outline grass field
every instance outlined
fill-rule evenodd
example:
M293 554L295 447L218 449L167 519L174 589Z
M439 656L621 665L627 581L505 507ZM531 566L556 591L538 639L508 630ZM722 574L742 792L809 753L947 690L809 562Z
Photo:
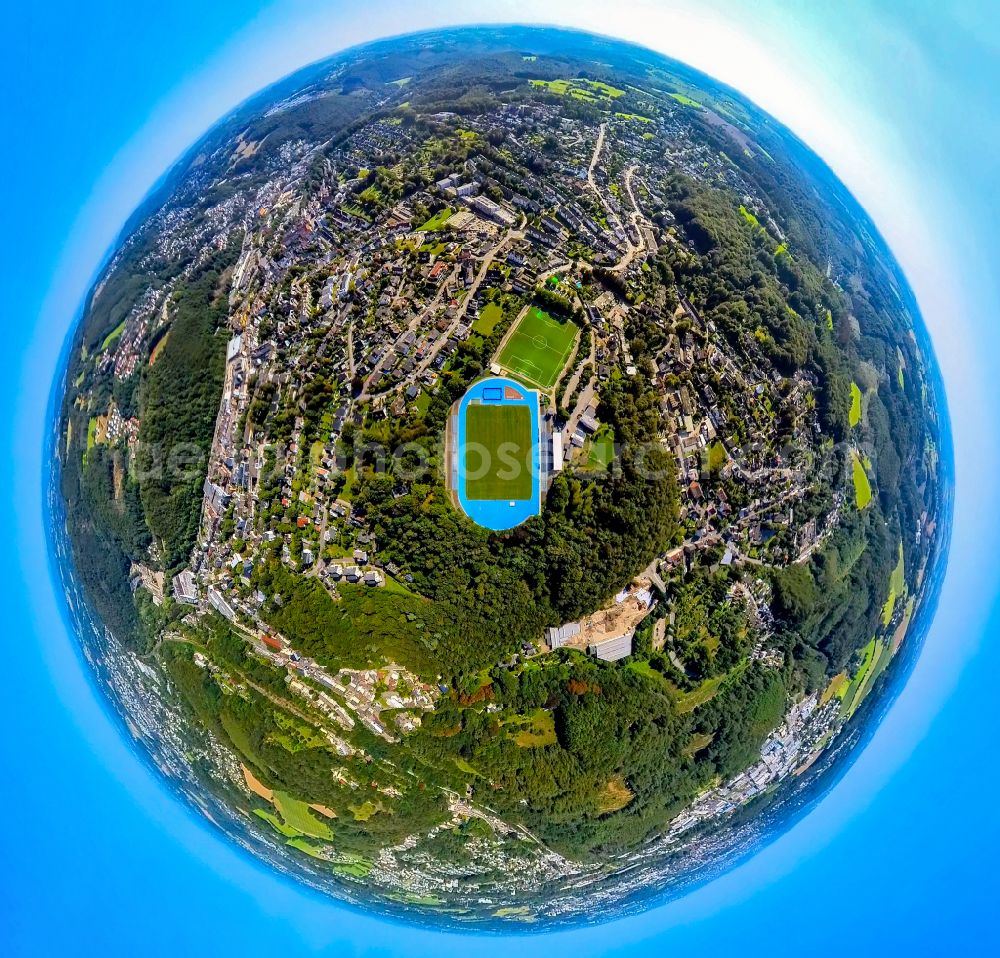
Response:
M474 332L484 336L490 336L503 318L503 311L501 306L495 302L489 302L482 309L478 317L473 324L472 328Z
M862 413L862 393L856 382L851 382L851 394L852 400L849 415L849 424L852 428L857 426L860 422Z
M454 756L453 761L457 768L464 773L478 777L482 777L477 769L460 756Z
M126 320L122 320L120 324L117 326L106 336L101 345L100 350L102 352L108 349L123 333L126 325Z
M548 80L540 79L533 79L529 81L534 88L539 89L562 96L568 95L580 99L588 100L599 99L616 99L624 95L625 91L600 81L578 78Z
M670 93L669 96L683 105L697 109L702 109L702 104L695 100L681 93Z
M833 677L821 696L820 704L825 705L835 696L842 698L849 686L850 680L845 670Z
M635 796L621 775L616 775L610 779L602 789L595 794L596 810L599 814L606 814L617 811L627 806Z
M648 123L652 122L651 118L638 114L617 112L615 115L618 119L633 120L643 123Z
M573 348L578 329L568 321L560 322L541 309L533 306L521 319L498 355L496 362L515 376L543 389L550 389L555 383Z
M348 502L353 501L353 495L358 479L356 471L353 464L344 472L345 479L345 483L338 495L338 497Z
M156 343L151 352L149 360L149 366L153 366L161 354L167 343L170 337L170 331L168 330Z
M905 577L905 568L902 542L900 542L898 561L890 577L889 592L887 599L882 611L882 623L886 627L891 620L894 612L897 599L902 596L906 588Z
M371 862L361 858L354 858L348 857L334 864L333 871L339 874L351 877L360 878L366 878L371 871L373 866Z
M466 497L471 500L525 500L531 497L532 485L531 448L532 444L531 421L531 410L525 405L480 405L469 405L466 411L465 454ZM482 449L489 458L488 467L484 469Z
M744 206L742 204L739 208L740 213L749 224L755 228L759 229L760 225L759 221L755 215Z
M589 441L587 465L592 469L606 470L614 457L614 436L610 427L603 423L599 430Z
M274 803L284 821L285 825L299 834L329 841L332 837L331 829L324 823L318 820L310 811L307 804L281 791L274 791Z
M414 408L421 417L425 415L429 407L432 397L426 390L422 390L413 403Z
M852 475L857 509L862 510L868 506L872 498L872 489L864 465L858 456L856 452L852 452Z
M254 809L254 814L258 817L267 822L278 832L288 838L293 838L300 837L300 833L295 829L280 821L280 819L271 812L261 809Z
M841 714L848 719L852 716L861 702L867 690L867 686L870 674L882 651L882 643L874 637L863 650L861 662L846 691L843 695L841 703Z
M540 747L556 744L557 740L553 716L551 712L543 709L535 709L531 713L506 722L517 745L522 748Z
M442 229L450 217L453 215L454 211L451 207L446 207L434 215L421 226L417 229L424 231L436 231Z
M633 672L660 683L670 690L672 693L679 694L677 686L668 679L660 672L653 668L647 660L631 660L627 666Z
M728 457L725 447L722 442L717 440L709 446L707 450L708 468L710 472L717 473L726 464Z
M326 740L314 728L276 710L273 714L275 722L281 731L270 734L266 740L279 745L287 751L293 754L305 749L325 746Z
M868 681L868 692L871 688L887 667L893 655L892 643L890 641L880 642L879 654L870 673Z
M902 620L894 633L891 644L891 650L894 655L905 638L911 621L916 601L916 597L912 596L907 601Z
M299 837L292 837L285 843L289 846L295 848L304 853L320 860L326 860L320 852L315 846L303 838Z
M902 540L900 541L898 549L898 559L897 564L891 575L890 582L890 588L898 595L904 591L905 587L905 565Z
M347 807L352 813L354 820L363 822L368 820L377 812L378 808L375 804L370 801L366 801L362 804L357 806L352 805Z
M728 676L727 672L705 680L691 691L680 695L676 701L676 711L683 714L689 712L711 700L719 690L722 684Z
M683 748L683 753L688 756L692 756L708 746L714 739L714 733L697 733L692 736L687 745Z

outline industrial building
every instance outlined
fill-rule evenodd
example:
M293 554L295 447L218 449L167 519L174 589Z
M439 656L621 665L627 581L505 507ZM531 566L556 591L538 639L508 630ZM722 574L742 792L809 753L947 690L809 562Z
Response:
M616 661L631 655L635 629L631 629L622 635L610 638L589 646L588 652L601 660L611 662Z
M549 627L546 631L546 641L552 650L565 646L572 638L580 633L581 627L578 622L571 622L558 627Z
M174 575L172 582L172 589L176 601L187 604L197 605L199 598L198 588L193 574L190 570L186 569Z

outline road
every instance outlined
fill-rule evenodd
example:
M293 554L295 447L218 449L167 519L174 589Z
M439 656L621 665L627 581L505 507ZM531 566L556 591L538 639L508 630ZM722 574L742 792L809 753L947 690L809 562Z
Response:
M572 268L573 263L568 260L563 262L559 262L543 271L538 274L537 279L537 285L544 286L549 278L558 274L566 272Z
M660 559L657 556L638 577L646 577L662 592L666 593L666 587L658 571L658 567Z
M397 386L397 391L418 380L461 324L467 312L469 304L475 296L487 273L498 255L508 246L524 237L523 229L527 218L522 214L519 224L506 232L482 259L476 275L448 328L438 337L410 375ZM408 326L406 330L398 337L391 350L382 360L366 381L361 399L368 398L371 387L378 382L385 364L391 356L397 355L402 340L410 332L414 332L439 306L443 290L457 278L459 267L457 265L439 289L434 299Z
M452 334L458 329L467 312L468 306L477 293L480 286L495 259L504 248L524 237L523 228L524 216L519 227L508 230L495 246L484 256L479 269L461 304L448 328L436 341L403 385L416 380L425 372Z
M634 195L632 184L632 178L638 167L634 164L626 170L624 177L624 186L633 209L630 215L631 223L639 239L639 246L634 246L629 238L627 242L627 249L625 254L619 262L612 268L616 272L624 271L637 255L653 251L647 249L642 231L644 217Z
M636 251L632 244L627 231L622 227L620 219L597 185L594 173L602 152L606 135L606 123L601 123L597 140L588 170L587 179L588 184L606 212L608 224L613 230L616 226L623 232L626 252L623 258L625 265L634 258ZM615 269L625 268L620 264Z
M581 361L577 362L577 367L564 388L562 399L562 404L565 409L567 400L573 395L587 367L594 367L596 356L596 346L595 337L591 334L590 341L589 355ZM577 355L575 361L580 359Z
M593 177L594 171L599 160L605 139L606 133L606 123L600 123L597 140L588 169L588 181L593 189L597 191L596 185Z
M359 400L363 401L370 398L372 387L380 381L387 364L398 356L405 337L411 333L415 334L422 325L427 317L433 314L439 306L445 291L457 278L460 267L456 264L448 275L438 288L431 302L415 316L386 352L366 379Z
M587 408L594 400L597 378L594 374L581 392L576 405L563 431L564 437L564 445L568 452L570 439L577 429L579 422Z

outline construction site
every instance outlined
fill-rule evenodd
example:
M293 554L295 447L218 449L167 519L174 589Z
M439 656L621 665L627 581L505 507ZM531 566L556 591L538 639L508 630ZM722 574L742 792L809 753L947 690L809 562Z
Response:
M586 651L604 661L613 661L631 655L634 634L639 625L652 610L655 604L650 579L638 578L616 595L613 603L580 620L547 629L545 637L548 649L573 648Z

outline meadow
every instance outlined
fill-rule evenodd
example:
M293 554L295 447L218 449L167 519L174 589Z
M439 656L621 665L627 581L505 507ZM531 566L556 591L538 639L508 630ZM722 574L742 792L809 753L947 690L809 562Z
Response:
M862 413L862 394L860 389L856 382L851 382L851 404L849 412L849 425L853 428L860 424Z
M454 210L450 207L446 207L433 215L422 225L418 229L421 231L431 232L441 230L453 214Z
M852 474L856 505L859 510L865 509L870 503L872 499L872 491L870 482L864 465L856 452L852 452Z

